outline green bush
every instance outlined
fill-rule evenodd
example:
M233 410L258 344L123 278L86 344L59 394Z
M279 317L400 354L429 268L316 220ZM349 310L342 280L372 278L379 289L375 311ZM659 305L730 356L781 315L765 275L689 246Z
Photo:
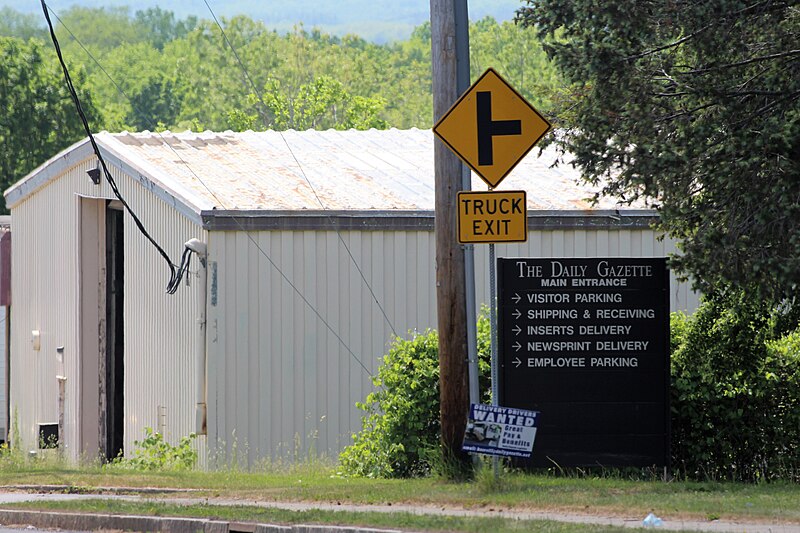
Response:
M344 472L353 475L376 477L401 477L426 473L429 469L425 456L426 451L434 446L440 432L438 413L439 394L438 337L435 331L428 331L409 340L397 338L393 343L373 382L377 390L369 394L364 403L359 403L358 407L367 413L362 422L364 427L354 437L354 443L343 450L339 459Z
M777 479L800 480L800 328L800 306L787 306L777 309L755 300L743 291L728 290L705 298L700 308L691 317L675 312L671 318L671 354L672 465L675 474L694 479L721 479L755 481ZM378 477L403 477L429 474L440 459L438 336L434 330L407 340L396 338L374 381L376 388L359 407L366 412L361 430L340 456L341 472L351 475ZM478 345L483 401L490 402L490 329L488 320L483 316L478 323Z
M342 472L349 475L373 477L405 477L428 474L438 460L440 439L438 336L435 331L427 331L410 339L396 338L373 380L376 390L368 395L364 402L357 405L367 413L362 420L362 430L353 436L354 443L343 450L339 457ZM490 321L483 316L478 321L478 349L482 391L489 391L490 357Z
M797 310L790 307L775 309L752 299L743 291L729 291L706 297L700 308L690 317L675 314L672 321L672 449L673 467L680 473L691 478L740 480L751 481L780 478L798 479L800 458L800 332L790 330L798 325Z
M146 438L141 441L134 441L135 448L129 458L119 457L110 462L110 466L126 469L148 471L191 470L196 464L198 456L193 446L193 441L197 436L193 433L181 438L179 444L172 445L165 441L160 433L154 431L149 427L145 427Z

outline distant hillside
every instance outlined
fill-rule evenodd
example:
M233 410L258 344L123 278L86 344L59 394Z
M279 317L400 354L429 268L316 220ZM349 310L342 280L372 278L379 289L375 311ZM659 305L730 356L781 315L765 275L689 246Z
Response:
M240 14L245 14L279 31L285 31L300 23L307 28L318 27L324 31L335 35L356 34L368 40L380 43L408 38L413 28L429 20L429 0L337 0L333 2L321 2L315 0L270 1L258 0L207 0L218 17L230 17ZM174 12L179 19L191 15L206 19L212 18L203 0L62 0L48 0L48 5L57 12L63 11L74 5L90 7L118 7L129 6L132 11L156 6ZM521 0L469 0L470 19L476 20L488 15L500 21L512 19L515 10L522 5ZM24 13L40 13L39 2L20 2L16 0L0 0L0 7L7 6Z

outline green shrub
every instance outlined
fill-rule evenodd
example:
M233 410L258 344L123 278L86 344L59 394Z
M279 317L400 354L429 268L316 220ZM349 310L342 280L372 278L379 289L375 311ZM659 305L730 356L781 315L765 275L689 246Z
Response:
M425 457L425 450L435 446L441 430L438 415L439 393L438 336L435 331L428 331L409 340L397 338L393 343L373 382L377 390L369 394L364 402L357 405L367 413L362 422L362 430L354 436L354 443L343 450L339 459L344 472L353 475L376 477L401 477L425 473L430 470Z
M695 479L724 479L753 481L779 479L800 480L800 328L800 306L778 308L756 301L743 291L728 290L704 298L703 304L692 316L674 312L671 317L671 353L672 465L676 474ZM378 477L403 477L428 474L440 459L438 336L433 330L408 340L396 338L374 381L376 388L359 407L366 412L361 430L340 456L342 472L351 475ZM483 316L478 323L478 345L483 401L490 402L490 322Z
M707 297L692 317L672 316L672 449L673 465L679 473L692 478L743 480L751 481L779 478L798 478L800 434L800 333L787 331L797 325L797 310L792 308L776 309L751 299L744 291L730 291Z
M439 442L440 438L438 336L435 331L427 331L410 339L396 338L373 380L376 390L368 395L364 402L357 405L367 413L362 420L362 430L353 436L354 443L343 450L339 457L342 472L351 475L374 477L405 477L428 474L439 459ZM478 349L482 391L489 391L490 357L490 333L489 320L483 316L478 321Z
M172 445L165 441L160 433L154 431L149 427L145 427L146 438L141 441L134 441L135 449L128 458L120 457L114 459L110 466L133 470L150 471L189 470L195 467L198 458L197 453L193 446L193 441L197 436L193 433L181 438L179 444Z

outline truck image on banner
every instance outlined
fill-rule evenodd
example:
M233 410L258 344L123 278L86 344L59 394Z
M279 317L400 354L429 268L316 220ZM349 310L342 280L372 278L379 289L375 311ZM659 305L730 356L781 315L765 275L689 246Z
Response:
M530 458L538 425L539 412L480 404L471 404L470 411L462 447L462 451L491 455Z

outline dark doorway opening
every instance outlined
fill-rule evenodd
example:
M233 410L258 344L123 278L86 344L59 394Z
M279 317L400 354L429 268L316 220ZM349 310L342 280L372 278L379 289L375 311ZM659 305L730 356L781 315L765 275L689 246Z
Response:
M123 454L124 450L124 251L123 211L110 202L106 209L106 377L106 404L107 408L106 421L106 459L110 460Z

